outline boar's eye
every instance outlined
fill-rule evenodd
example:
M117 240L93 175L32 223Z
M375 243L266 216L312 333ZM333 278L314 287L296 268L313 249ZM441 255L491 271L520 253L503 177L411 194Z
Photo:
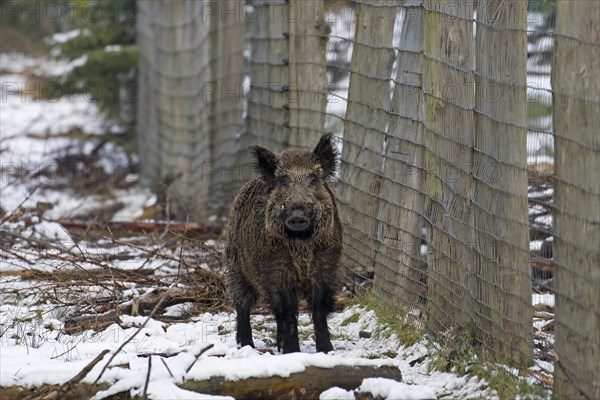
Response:
M317 176L314 174L312 174L307 177L307 184L312 186L316 185L317 181Z

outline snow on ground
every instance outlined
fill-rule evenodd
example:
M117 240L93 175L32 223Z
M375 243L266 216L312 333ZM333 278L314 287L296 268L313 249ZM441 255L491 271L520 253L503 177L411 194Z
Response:
M371 388L382 395L388 392L388 398L432 399L442 396L457 398L481 397L490 398L495 394L484 381L440 372L429 372L427 359L420 364L410 365L411 361L428 353L426 340L408 348L401 347L394 336L387 334L374 339L359 338L359 330L373 329L378 325L374 313L357 307L353 307L332 316L330 323L335 351L328 355L316 353L310 320L307 314L300 314L301 353L278 355L263 353L248 347L237 349L235 342L235 317L232 313L203 314L192 318L189 322L172 324L151 320L117 356L99 381L113 384L109 389L96 395L96 400L125 390L140 395L148 372L148 356L153 358L150 379L150 398L162 399L162 386L172 388L188 379L205 379L215 376L224 376L231 380L269 376L288 376L292 373L302 371L308 366L330 367L334 365L397 365L403 373L403 383L389 380L365 380L359 391ZM0 348L2 367L0 377L0 386L18 385L32 387L48 383L64 383L74 376L91 360L104 349L114 351L133 335L144 322L146 317L122 316L120 324L114 324L100 332L87 331L79 335L61 335L61 322L42 313L41 321L22 322L21 326L5 331ZM273 340L274 322L270 316L257 315L252 319L257 348L267 348L274 351ZM85 377L84 382L91 383L96 380L110 353ZM1 306L2 321L19 316L24 321L28 319L25 314L17 314L7 306ZM209 344L215 345L196 362L196 355ZM191 393L180 389L180 395L169 398L189 399ZM356 314L360 315L359 321L348 323L347 318ZM381 354L390 351L397 352L397 356L389 358ZM26 339L17 339L17 332L27 333Z
M532 294L532 303L534 306L540 304L546 305L547 306L551 308L555 308L555 295L553 294L548 293L544 294L534 294L536 293Z
M88 94L66 92L60 97L39 99L34 93L45 90L40 82L28 83L24 72L42 77L56 76L75 67L76 63L28 57L17 53L0 54L0 83L2 100L0 104L0 157L2 178L0 182L1 201L0 206L4 211L13 211L35 189L35 193L22 205L32 207L39 201L51 203L52 208L45 217L56 219L99 206L102 200L100 196L65 193L64 185L75 179L74 173L79 172L84 184L92 187L100 177L112 179L122 186L122 180L129 179L121 174L128 169L129 160L123 149L111 142L101 143L105 132L115 132L116 124L106 120ZM121 189L115 197L128 198L125 211L129 213L139 213L142 205L152 197L150 193L135 187ZM98 152L98 160L92 165L102 168L103 172L81 165L81 158L94 156ZM125 218L138 216L121 213L118 217Z

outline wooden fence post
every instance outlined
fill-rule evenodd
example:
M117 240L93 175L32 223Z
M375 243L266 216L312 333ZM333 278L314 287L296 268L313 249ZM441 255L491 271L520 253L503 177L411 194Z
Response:
M247 140L243 116L245 105L243 89L245 68L244 51L246 17L244 13L244 0L226 0L211 3L212 10L210 14L211 22L211 83L203 93L212 95L210 123L211 163L205 167L207 174L210 174L210 195L208 203L208 209L212 215L227 216L227 211L233 195L252 175L252 169L248 166L250 159L247 147L253 144Z
M210 115L212 96L201 97L203 86L211 80L209 64L210 60L209 23L203 3L189 0L173 2L162 0L138 3L139 8L138 41L141 51L140 85L142 89L138 108L138 134L140 142L140 159L142 180L157 192L159 202L166 202L168 208L165 216L182 220L190 219L195 220L207 218L206 205L209 201L210 183L205 167L212 162L210 151Z
M471 201L473 187L472 176L472 151L474 136L473 109L474 104L472 43L473 37L473 2L450 2L429 0L425 2L424 29L424 68L423 87L425 94L425 191L426 195L425 216L428 221L427 243L428 253L427 283L428 287L428 329L433 332L450 328L466 329L471 321L472 305L468 291L470 275L473 267L473 220Z
M383 300L397 308L404 308L414 306L423 301L426 294L425 278L426 266L421 252L424 226L423 209L424 200L423 193L424 172L422 166L423 162L424 142L422 79L423 51L423 0L415 0L403 2L394 30L400 29L397 47L396 68L391 105L390 121L386 136L381 174L383 178L382 184L380 208L377 216L382 237L376 255L374 285Z
M600 8L596 2L576 2L558 0L552 75L555 142L555 174L554 247L556 304L555 329L555 399L600 399L600 180L600 62Z
M528 258L529 250L527 185L526 125L526 48L527 4L517 0L480 0L477 9L476 63L475 85L476 89L475 110L475 137L473 145L473 173L474 181L473 202L476 262L471 280L476 334L485 347L517 366L531 364L533 355L531 289L531 269Z
M365 274L373 271L379 236L377 218L381 185L381 157L387 124L390 104L390 83L392 67L395 57L392 47L393 29L397 7L371 5L360 2L357 6L356 32L351 65L351 73L343 141L342 159L337 197L340 209L340 216L345 226L343 264L350 269Z

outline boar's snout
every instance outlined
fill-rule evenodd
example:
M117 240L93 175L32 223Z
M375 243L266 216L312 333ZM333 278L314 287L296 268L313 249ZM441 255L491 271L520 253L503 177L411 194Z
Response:
M282 218L285 232L288 237L294 239L306 239L312 236L314 229L314 221L315 217L313 209L310 204L300 203L295 202L289 206L284 207Z
M285 221L285 224L288 229L295 232L300 232L304 231L309 228L310 223L310 219L306 213L302 208L295 208L290 212Z

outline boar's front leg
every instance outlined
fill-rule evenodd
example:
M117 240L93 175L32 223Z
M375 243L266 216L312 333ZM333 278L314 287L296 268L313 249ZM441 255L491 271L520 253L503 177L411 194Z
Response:
M250 312L256 301L257 297L256 293L250 286L245 286L243 291L239 292L234 292L233 301L236 312L236 342L242 346L248 346L255 347L253 342L250 321Z
M297 326L298 306L297 296L292 291L278 290L269 296L270 304L272 310L275 316L277 324L277 346L279 351L283 350L283 353L300 352Z
M315 333L316 348L317 352L322 352L327 353L333 350L333 347L330 340L330 336L328 328L327 319L328 314L333 311L334 305L334 292L330 286L323 282L317 282L310 291L309 301L314 325Z

